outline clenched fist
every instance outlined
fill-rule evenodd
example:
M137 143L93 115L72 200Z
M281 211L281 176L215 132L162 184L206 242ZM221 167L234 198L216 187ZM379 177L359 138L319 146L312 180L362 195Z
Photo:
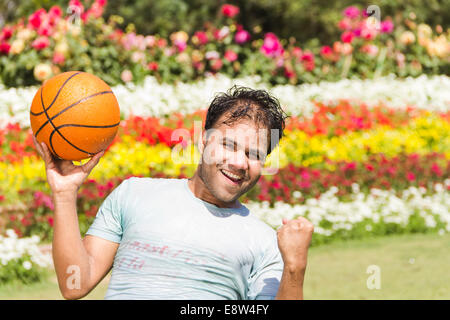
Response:
M283 226L277 230L278 245L284 264L285 269L296 272L304 272L306 268L308 250L314 229L313 224L303 217L299 217L296 219L290 220L283 218Z

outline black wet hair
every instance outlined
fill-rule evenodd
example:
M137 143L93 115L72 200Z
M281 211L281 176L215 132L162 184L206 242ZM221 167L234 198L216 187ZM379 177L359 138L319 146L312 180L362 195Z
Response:
M285 126L285 120L288 116L282 109L278 100L268 92L264 90L258 90L246 87L234 85L227 92L217 94L209 106L206 117L205 126L206 131L215 127L219 118L226 113L228 114L227 120L221 122L229 125L246 117L254 121L258 124L269 130L267 156L275 148L279 141L283 137L283 133ZM274 129L277 136L271 137ZM271 143L272 139L276 143Z

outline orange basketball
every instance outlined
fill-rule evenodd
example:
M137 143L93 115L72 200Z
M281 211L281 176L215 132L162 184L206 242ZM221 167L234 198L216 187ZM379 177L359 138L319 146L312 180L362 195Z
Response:
M33 99L30 112L30 121L32 130L38 142L45 142L51 152L58 158L66 160L80 160L88 158L108 147L116 135L120 121L120 109L116 98L108 85L101 79L91 74L85 72L71 71L59 74L48 80L40 87Z

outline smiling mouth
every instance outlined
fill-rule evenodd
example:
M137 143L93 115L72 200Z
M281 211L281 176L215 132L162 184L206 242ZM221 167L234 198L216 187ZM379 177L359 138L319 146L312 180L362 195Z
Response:
M225 170L220 170L223 175L230 181L234 184L239 184L243 181L243 177L240 177L229 172Z

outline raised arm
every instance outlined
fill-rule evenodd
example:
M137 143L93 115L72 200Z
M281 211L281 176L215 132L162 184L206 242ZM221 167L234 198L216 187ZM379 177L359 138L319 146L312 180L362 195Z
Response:
M35 147L45 162L47 178L50 187L55 208L54 215L54 231L52 247L53 260L60 290L65 299L76 299L84 297L98 284L111 268L119 244L93 236L87 236L82 240L79 229L76 205L78 191L83 182L97 164L104 152L98 153L82 166L75 166L71 161L54 159L45 143L39 144L33 135Z
M283 219L283 226L277 231L278 237L278 244L284 263L284 268L276 299L281 300L299 300L303 299L303 285L307 262L307 255L312 236L314 229L313 224L303 217L298 218L290 221Z

